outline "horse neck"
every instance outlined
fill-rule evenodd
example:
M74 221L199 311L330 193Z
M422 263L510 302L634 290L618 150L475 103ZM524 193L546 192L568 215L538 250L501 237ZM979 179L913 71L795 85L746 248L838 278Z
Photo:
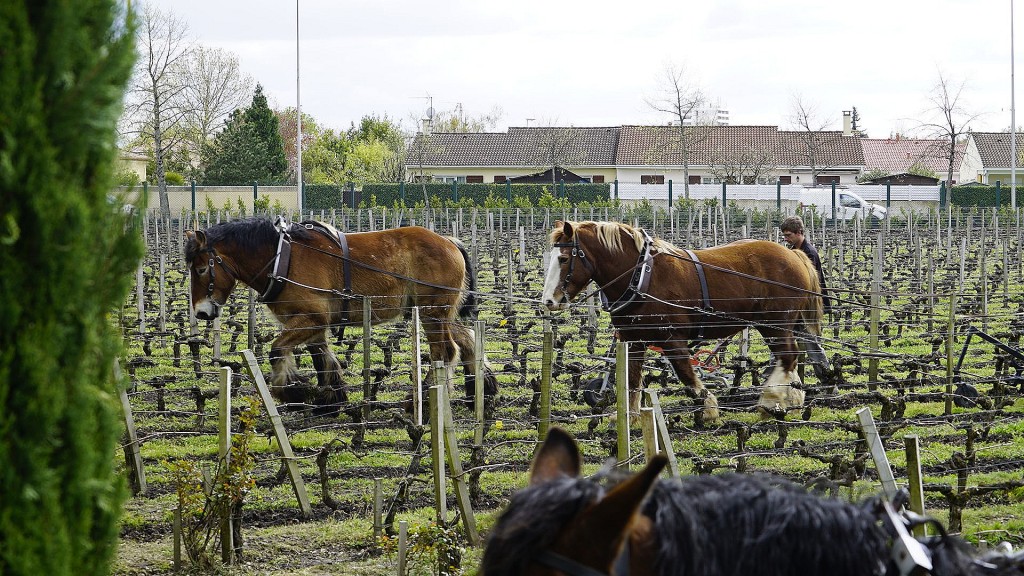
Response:
M220 254L234 269L237 274L237 280L258 291L262 291L266 287L267 275L271 273L276 252L276 247L263 246L252 252L245 252L239 247L232 243L225 243L225 245L217 248Z
M587 249L588 258L594 266L592 277L593 282L604 291L606 296L613 301L619 298L625 291L632 277L633 270L637 262L639 255L635 250L633 241L630 236L628 241L622 241L622 251L614 251L603 243L596 239L592 242L593 246Z

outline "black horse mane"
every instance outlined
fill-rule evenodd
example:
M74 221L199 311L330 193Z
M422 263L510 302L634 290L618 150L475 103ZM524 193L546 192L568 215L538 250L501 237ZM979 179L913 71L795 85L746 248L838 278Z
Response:
M204 230L208 246L214 246L222 242L229 242L241 251L248 252L271 245L276 245L279 237L278 230L272 221L267 218L250 218L227 221L215 224ZM300 240L309 240L311 232L303 226L292 226L289 230L289 234L294 238ZM189 241L185 247L185 261L190 264L198 254L197 247L194 241Z
M605 490L597 483L589 479L567 477L523 489L513 495L507 509L503 512L490 536L481 564L481 573L487 576L517 576L523 573L528 563L551 544L564 526L588 505L601 497Z
M898 574L891 557L890 537L880 522L877 497L858 503L822 497L784 478L758 474L730 473L687 477L681 481L656 481L641 511L653 521L657 571L660 576L704 576L734 574L807 575L852 576ZM491 532L481 565L481 574L488 576L522 575L531 560L555 541L563 528L589 505L604 496L606 489L601 481L587 478L565 478L522 489L513 496ZM958 537L944 535L922 540L931 553L934 575L1018 576L1024 574L1024 555L989 554L978 557L971 546ZM626 476L611 472L607 484L612 485Z
M829 574L837 576L884 574L889 556L887 537L867 503L860 505L810 494L804 487L778 477L729 473L689 477L682 482L657 482L642 512L654 521L659 575L764 574Z

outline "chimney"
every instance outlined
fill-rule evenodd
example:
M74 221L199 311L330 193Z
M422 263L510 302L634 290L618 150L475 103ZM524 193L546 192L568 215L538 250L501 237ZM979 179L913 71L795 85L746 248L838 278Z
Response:
M853 136L852 127L852 111L843 111L843 136Z
M426 135L431 135L431 118L421 118L422 126L422 133Z

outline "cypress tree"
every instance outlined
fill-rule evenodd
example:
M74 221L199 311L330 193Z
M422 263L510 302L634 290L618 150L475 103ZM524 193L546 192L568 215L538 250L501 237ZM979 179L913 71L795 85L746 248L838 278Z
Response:
M286 175L288 165L283 142L280 132L279 123L276 115L269 107L261 85L257 85L250 107L245 110L244 114L246 122L252 126L257 140L265 145L265 155L263 161L263 165L268 174L277 181L282 181Z
M226 122L225 126L202 151L204 171L203 183L209 185L242 185L256 181L266 184L279 184L284 182L288 165L276 115L269 107L261 86L257 85L251 106L243 110L236 110Z
M118 415L117 390L112 368L122 343L109 314L123 304L142 253L141 239L121 211L107 199L114 182L116 147L115 128L134 57L132 25L118 0L11 0L0 2L0 201L0 575L101 574L107 572L116 547L121 506L126 493L124 480L115 472L114 457L123 426Z

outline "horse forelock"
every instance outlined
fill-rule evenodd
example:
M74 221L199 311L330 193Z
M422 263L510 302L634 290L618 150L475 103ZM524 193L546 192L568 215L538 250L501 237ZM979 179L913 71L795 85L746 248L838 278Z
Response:
M532 486L515 493L490 534L481 565L481 573L487 576L510 576L522 574L530 561L556 541L562 529L589 505L599 499L603 493L602 486L591 480L576 478L564 478Z

